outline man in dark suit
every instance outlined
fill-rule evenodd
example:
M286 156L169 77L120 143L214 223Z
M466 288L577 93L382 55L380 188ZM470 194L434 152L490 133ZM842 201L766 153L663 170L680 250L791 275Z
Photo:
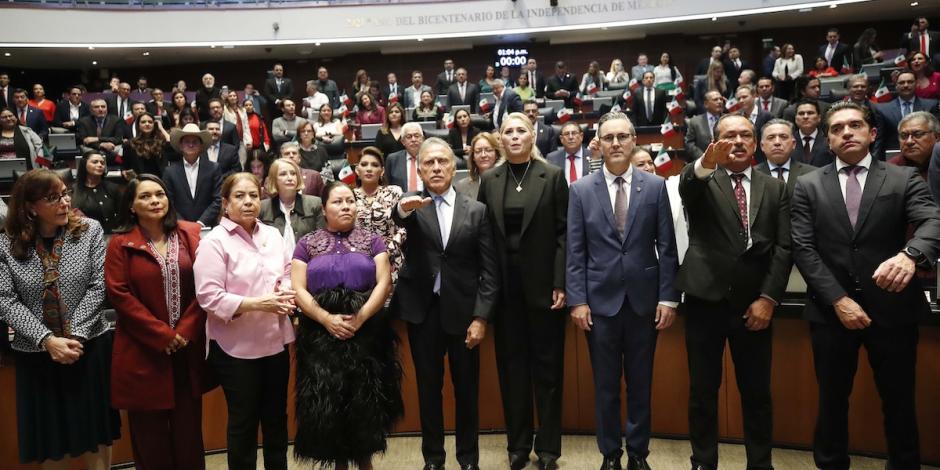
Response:
M778 118L782 116L784 110L788 105L787 101L781 98L774 96L774 84L771 78L764 77L757 80L757 95L758 93L757 106L763 111L768 112L774 117Z
M457 160L448 144L437 138L432 138L422 144L419 154L419 167L425 190L421 194L404 197L392 212L393 221L408 231L408 238L402 248L406 261L400 273L392 305L406 323L417 384L422 435L422 453L426 470L443 470L445 461L443 407L442 398L444 355L448 355L456 405L456 454L461 470L479 470L478 430L479 344L484 338L488 321L491 317L498 289L498 267L485 205L456 192L452 185Z
M43 141L47 141L49 131L47 122L43 112L39 109L29 105L28 97L26 91L22 89L15 89L13 93L13 106L11 109L17 118L19 125L26 126L33 130Z
M430 91L433 95L434 91L430 86L423 84L423 72L416 70L411 73L412 84L404 92L404 106L407 108L412 108L417 107L420 102L420 96L425 91ZM432 97L436 100L436 96Z
M925 184L915 169L884 164L869 153L869 144L876 134L868 111L853 103L837 103L828 111L826 122L829 145L838 157L834 163L801 178L794 189L792 231L794 259L809 289L803 316L809 323L820 399L814 441L814 461L820 469L849 469L848 426L849 399L857 368L859 346L865 346L882 403L888 452L887 468L902 470L920 469L919 439L916 420L914 387L918 337L917 318L931 313L919 282L910 283L916 268L932 269L940 253L940 214Z
M100 152L106 156L109 167L118 165L116 148L122 144L125 138L126 123L117 117L108 113L106 100L98 98L92 101L90 105L91 111L90 115L79 119L76 125L76 140L83 153L94 150Z
M197 124L186 124L183 129L174 129L171 133L171 146L182 155L182 160L171 163L164 172L163 179L167 187L167 196L172 200L181 219L198 223L204 227L210 227L217 224L221 205L221 173L217 164L209 160L204 150L211 144L211 137L208 131L198 129Z
M53 122L53 126L63 128L70 132L74 132L76 128L78 120L91 114L90 108L82 99L84 92L81 86L71 86L68 97L57 104Z
M480 97L479 87L475 83L470 83L467 79L467 71L463 68L458 68L455 75L456 79L454 83L449 88L447 92L449 106L468 105L471 109L471 113L478 113Z
M696 75L706 75L711 64L712 63L717 63L723 65L722 59L723 51L721 46L716 45L711 48L710 56L701 60L696 68Z
M573 107L572 101L578 93L579 88L577 80L567 71L566 65L562 60L555 63L555 75L547 79L546 84L545 95L546 99L560 100L564 100L564 107Z
M713 130L724 110L724 102L721 93L716 90L713 90L706 93L703 101L705 112L695 116L688 121L686 134L684 139L687 161L691 162L698 159L703 155L705 150L713 140Z
M280 105L281 101L286 98L292 98L294 91L291 78L284 77L284 69L282 64L278 63L273 65L273 77L267 78L262 89L262 93L268 103L269 109L268 108L269 115L275 118L281 116Z
M748 63L742 59L739 48L735 47L731 47L728 51L727 56L722 62L730 89L736 89L739 84L739 78L742 72L750 68Z
M642 75L642 87L637 90L634 94L633 119L637 126L658 126L664 123L667 113L666 105L667 97L665 90L658 89L654 88L655 75L649 70Z
M221 142L222 133L221 122L211 121L207 121L202 124L202 128L210 133L211 140L204 153L210 161L217 164L223 180L230 174L242 171L237 148L230 144Z
M795 119L798 132L794 134L795 148L791 159L817 167L822 167L832 162L834 157L830 151L827 140L820 128L821 116L816 100L804 100L796 103L796 114Z
M13 88L10 84L9 72L4 71L0 71L0 108L11 107L13 102L12 93L13 95Z
M223 120L223 104L221 99L213 98L208 101L208 105L209 117L205 121L217 122L221 124L222 134L221 141L233 146L237 149L241 147L242 142L233 123Z
M221 99L221 89L215 86L215 77L208 73L203 75L201 82L203 86L196 91L194 100L196 104L196 108L200 122L210 119L209 106L210 99Z
M536 98L543 98L545 92L546 84L544 76L538 69L536 58L529 57L526 65L520 72L520 74L526 74L528 79L529 86L533 89Z
M397 152L391 153L386 160L386 173L389 184L398 186L405 192L417 192L423 190L423 182L418 175L418 169L417 158L420 147L424 140L423 130L418 122L408 122L402 126L401 141L405 149Z
M925 111L937 115L937 100L921 98L915 95L916 78L913 72L909 70L904 70L896 77L896 98L886 103L877 103L873 105L875 111L874 116L877 128L877 134L872 151L876 159L885 160L885 151L899 149L899 143L897 131L897 127L902 117L916 111Z
M756 104L756 97L754 85L744 85L737 86L735 93L735 97L740 107L737 113L748 118L754 125L758 133L758 139L760 139L760 132L764 125L774 117L771 114L760 109ZM755 153L755 161L760 162L764 161L765 157L761 147L758 147Z
M664 179L631 167L631 157L635 143L635 131L626 114L612 112L601 117L598 123L598 135L605 168L571 185L568 210L566 272L566 295L574 324L586 333L595 387L595 405L598 447L604 458L601 470L620 470L622 453L620 392L622 375L628 382L626 440L629 470L650 470L647 461L651 428L651 399L653 364L657 332L671 326L681 294L673 286L678 264L671 210Z
M132 115L132 105L137 102L130 98L131 87L129 83L120 82L116 93L106 95L105 100L107 101L109 114L119 117L121 119L125 119Z
M940 54L940 33L929 30L929 22L927 18L923 16L918 16L913 23L910 32L903 35L901 45L908 53L916 51L922 52L931 61Z
M726 339L730 346L738 387L742 397L745 448L748 469L771 469L772 407L770 389L772 337L769 328L775 307L781 303L791 269L789 197L784 182L752 169L751 162L757 145L755 128L747 118L733 114L722 116L716 126L716 141L708 147L702 157L683 169L678 188L689 218L690 246L676 281L676 288L685 292L686 316L686 333L690 378L689 421L693 469L718 469L718 391L721 384L723 358Z
M559 138L556 130L550 125L544 123L540 123L538 119L539 113L539 108L537 103L533 100L528 100L523 105L523 111L529 119L535 130L536 141L535 144L543 156L547 155L557 149Z
M151 96L151 100L145 104L146 112L160 119L165 129L170 129L172 126L172 115L170 111L172 103L165 101L162 89L158 88L153 88L150 93Z
M817 104L821 115L825 115L830 105L828 102L819 99L821 91L821 84L819 78L803 75L796 78L795 85L797 92L796 99L783 111L782 118L795 122L796 109L797 103L807 100L814 100Z
M795 147L795 141L794 137L795 127L791 122L782 119L776 118L767 123L760 131L761 138L760 146L766 158L763 162L755 166L756 170L776 178L786 183L788 194L792 194L793 189L799 176L813 171L817 168L810 165L791 158Z
M931 169L931 156L940 136L940 121L930 113L918 111L908 115L900 122L898 132L901 146L899 154L888 160L888 163L893 165L913 167L917 169L920 176L927 182ZM931 193L933 194L933 185L931 185Z
M437 76L436 87L437 95L446 95L450 87L456 80L456 74L454 68L454 62L451 58L444 61L444 70Z
M826 37L827 43L819 46L817 56L825 58L829 66L833 67L836 71L840 71L843 65L847 65L852 66L852 50L849 45L839 42L840 38L839 30L834 27L828 29Z
M590 173L591 152L583 143L583 131L578 123L570 121L561 126L561 138L562 148L548 153L545 159L550 163L562 169L569 186Z
M511 89L505 85L502 79L496 79L492 87L493 93L495 101L487 119L493 122L494 128L498 130L505 116L514 112L523 112L523 104L520 96Z
M387 78L387 82L381 86L381 93L385 100L385 105L392 102L398 102L404 106L404 93L405 87L397 81L397 77L395 73L388 73Z

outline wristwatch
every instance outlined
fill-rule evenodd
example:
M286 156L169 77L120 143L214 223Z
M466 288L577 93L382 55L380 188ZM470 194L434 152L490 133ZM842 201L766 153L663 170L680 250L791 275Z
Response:
M927 263L927 259L925 255L919 250L910 246L906 246L901 252L912 259L916 265L924 265Z

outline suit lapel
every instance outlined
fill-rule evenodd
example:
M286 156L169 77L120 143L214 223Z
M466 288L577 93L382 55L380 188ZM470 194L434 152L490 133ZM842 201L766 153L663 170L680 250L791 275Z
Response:
M506 186L507 172L510 171L508 161L490 170L494 173L493 181L491 185L490 198L487 205L492 212L498 228L504 237L506 233L504 223L504 202Z
M726 171L723 167L719 167L713 174L713 178L720 191L726 199L726 207L727 207L738 224L741 224L741 218L739 213L737 200L734 194L731 180Z
M839 224L851 238L852 234L852 227L845 204L845 200L842 191L835 163L826 166L824 172L824 176L821 180L826 194L826 199L830 205L833 213L839 220Z
M614 219L613 210L611 206L609 192L604 175L603 171L600 171L590 176L594 179L592 187L594 188L594 193L597 199L596 203L603 213L610 226L614 229L614 233L619 233Z
M545 184L545 170L541 163L537 160L532 160L532 168L529 169L534 173L528 181L523 181L522 184L527 187L523 190L526 195L526 204L524 210L522 228L521 226L520 236L524 234L533 217L542 194Z
M418 210L416 215L418 215L429 227L429 233L434 234L433 238L435 241L438 248L443 248L440 225L437 217L436 204L433 200L431 204ZM426 190L422 194L423 197L432 197Z
M451 227L448 236L448 241L447 246L450 246L452 241L456 239L457 233L462 228L464 219L466 218L468 209L467 207L468 203L467 199L459 193L456 197L453 215L451 222Z
M645 172L634 170L631 184L627 191L629 191L628 220L624 233L623 242L625 243L629 236L636 219L642 199L645 195L644 189L646 181Z
M886 178L886 172L883 162L873 159L870 166L861 198L858 217L855 228L856 237L869 214L874 200L879 192Z
M750 202L748 210L749 227L752 227L757 219L757 216L761 206L766 180L769 176L753 170L751 172L750 195ZM790 177L793 178L792 167Z

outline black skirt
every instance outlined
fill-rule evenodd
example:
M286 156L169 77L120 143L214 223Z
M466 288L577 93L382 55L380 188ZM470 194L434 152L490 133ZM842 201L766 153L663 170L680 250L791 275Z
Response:
M20 463L24 463L58 460L68 456L77 457L85 453L97 451L99 445L109 446L120 437L120 415L110 404L110 372L113 334L108 332L84 343L84 353L75 364L65 365L54 362L47 352L33 353L15 352L16 365L17 421Z
M404 414L400 390L402 372L397 353L398 338L383 314L379 313L368 320L351 340L338 340L317 322L302 315L296 343L296 409L297 431L294 444L294 457L300 461L331 466L360 462L386 450L386 439L394 424ZM319 305L330 313L355 312L365 303L368 294L342 289L333 289L314 295Z

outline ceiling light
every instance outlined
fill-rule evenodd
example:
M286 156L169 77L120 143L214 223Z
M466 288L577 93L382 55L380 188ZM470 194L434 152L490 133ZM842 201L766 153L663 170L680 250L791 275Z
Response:
M322 44L320 42L316 42L315 45L315 46L319 46L318 47Z
M838 5L836 4L832 4L828 7L831 9L833 9L837 8Z
M911 2L910 5L911 7L915 7L919 5L919 2L915 1L913 2Z
M712 21L714 22L718 20L718 18L716 17L712 17L711 20Z
M144 56L149 56L150 54L150 52L148 51L146 51L141 54Z
M5 52L4 55L6 57L10 57L12 54L9 52Z
M99 63L96 61L92 61L92 65L96 65Z
M418 43L419 42L423 42L425 40L422 38L417 38Z
M214 49L217 47L214 45L210 45L211 50L212 49Z

